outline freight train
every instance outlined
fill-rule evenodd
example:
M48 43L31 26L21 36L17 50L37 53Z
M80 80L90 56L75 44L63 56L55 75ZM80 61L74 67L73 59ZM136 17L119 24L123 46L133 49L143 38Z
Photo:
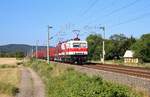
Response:
M68 40L66 41L60 42L55 46L57 47L49 48L50 53L49 51L50 60L53 61L63 62L72 63L82 64L86 62L87 60L88 50L88 46L87 41L82 41L77 37L78 38ZM46 59L47 56L46 52L47 54L47 50L45 49L41 49L43 50L38 50L37 52L37 58L44 59ZM35 56L36 58L36 53L34 51L33 56Z

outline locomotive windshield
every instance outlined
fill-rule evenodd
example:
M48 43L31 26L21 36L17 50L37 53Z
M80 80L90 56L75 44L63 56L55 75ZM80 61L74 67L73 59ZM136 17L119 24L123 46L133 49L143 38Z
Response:
M79 45L81 44L75 43L74 42L73 47L77 48L81 46Z
M81 47L85 48L86 46L87 48L86 43L73 43L73 47L77 48Z

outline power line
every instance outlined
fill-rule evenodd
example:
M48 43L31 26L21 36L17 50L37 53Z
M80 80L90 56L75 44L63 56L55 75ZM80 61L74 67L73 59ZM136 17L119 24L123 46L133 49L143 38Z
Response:
M116 9L109 13L103 16L106 17L107 17L115 13L127 8L134 5L135 4L141 0L136 0L128 4L123 6L120 8Z
M98 1L99 0L94 0L92 4L81 14L84 15L88 13L90 9L92 9Z
M142 19L150 15L150 12L146 12L148 13L145 13L137 17L130 19L129 19L125 21L123 21L119 23L109 26L107 27L112 28L117 27L117 26L125 24L132 22L134 22L138 20Z
M85 3L89 3L87 4L91 3L90 6L89 4L88 8L84 9L86 10L80 11L80 15L77 15L76 18L80 18L78 20L82 19L81 18L81 16L83 16L88 13L90 9L94 7L94 6L98 1L98 0L89 0ZM91 1L92 1L93 1L92 4Z
M103 7L99 9L104 10L105 10L109 8L108 6L103 6ZM110 4L111 5L113 5L116 1L117 0L113 0ZM95 12L92 12L89 17L91 18L94 13ZM86 19L84 18L84 20L88 20ZM87 13L83 14L84 15ZM95 2L95 4L96 4L96 3ZM88 11L89 13L89 10ZM89 19L89 18L88 17L88 19ZM81 21L80 20L80 22L81 22Z
M132 6L140 1L141 0L136 0L123 6L119 8L114 10L109 13L102 16L100 17L105 18L112 15L113 14L125 9ZM96 21L98 19L93 20ZM91 23L91 22L90 21L90 23Z
M122 15L124 16L126 16L126 14L134 15L142 11L143 12L143 10L148 10L150 6L150 4L148 4L148 6L142 6L142 8L139 9L136 9L135 11L129 12L118 16L118 17L122 17ZM111 20L105 20L105 23L106 23L106 21L108 22L108 21L111 22L111 20L115 20L113 18ZM144 9L143 9L144 8ZM146 9L145 9L146 8ZM138 11L137 11L138 10Z
M136 21L140 19L145 18L145 17L150 15L150 12L146 13L145 13L135 18L129 19L125 21L121 22L117 24L115 24L111 26L110 27L110 28L114 27L125 24Z

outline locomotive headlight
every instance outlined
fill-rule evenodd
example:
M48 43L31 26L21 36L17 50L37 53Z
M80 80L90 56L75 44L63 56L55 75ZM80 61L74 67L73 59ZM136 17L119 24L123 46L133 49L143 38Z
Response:
M85 48L86 46L87 48L86 44L87 43L81 43L81 47Z

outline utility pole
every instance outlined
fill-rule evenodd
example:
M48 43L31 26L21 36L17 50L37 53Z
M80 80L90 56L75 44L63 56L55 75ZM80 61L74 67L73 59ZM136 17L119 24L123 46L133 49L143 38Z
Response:
M36 42L36 60L38 57L38 39Z
M99 28L103 30L103 49L102 53L103 53L102 63L104 64L105 60L105 27L104 26Z
M31 54L32 59L33 57L33 47L32 45Z
M49 54L50 54L49 48L50 38L50 31L49 30L53 27L48 25L48 35L47 48L47 63L50 64L50 58Z

